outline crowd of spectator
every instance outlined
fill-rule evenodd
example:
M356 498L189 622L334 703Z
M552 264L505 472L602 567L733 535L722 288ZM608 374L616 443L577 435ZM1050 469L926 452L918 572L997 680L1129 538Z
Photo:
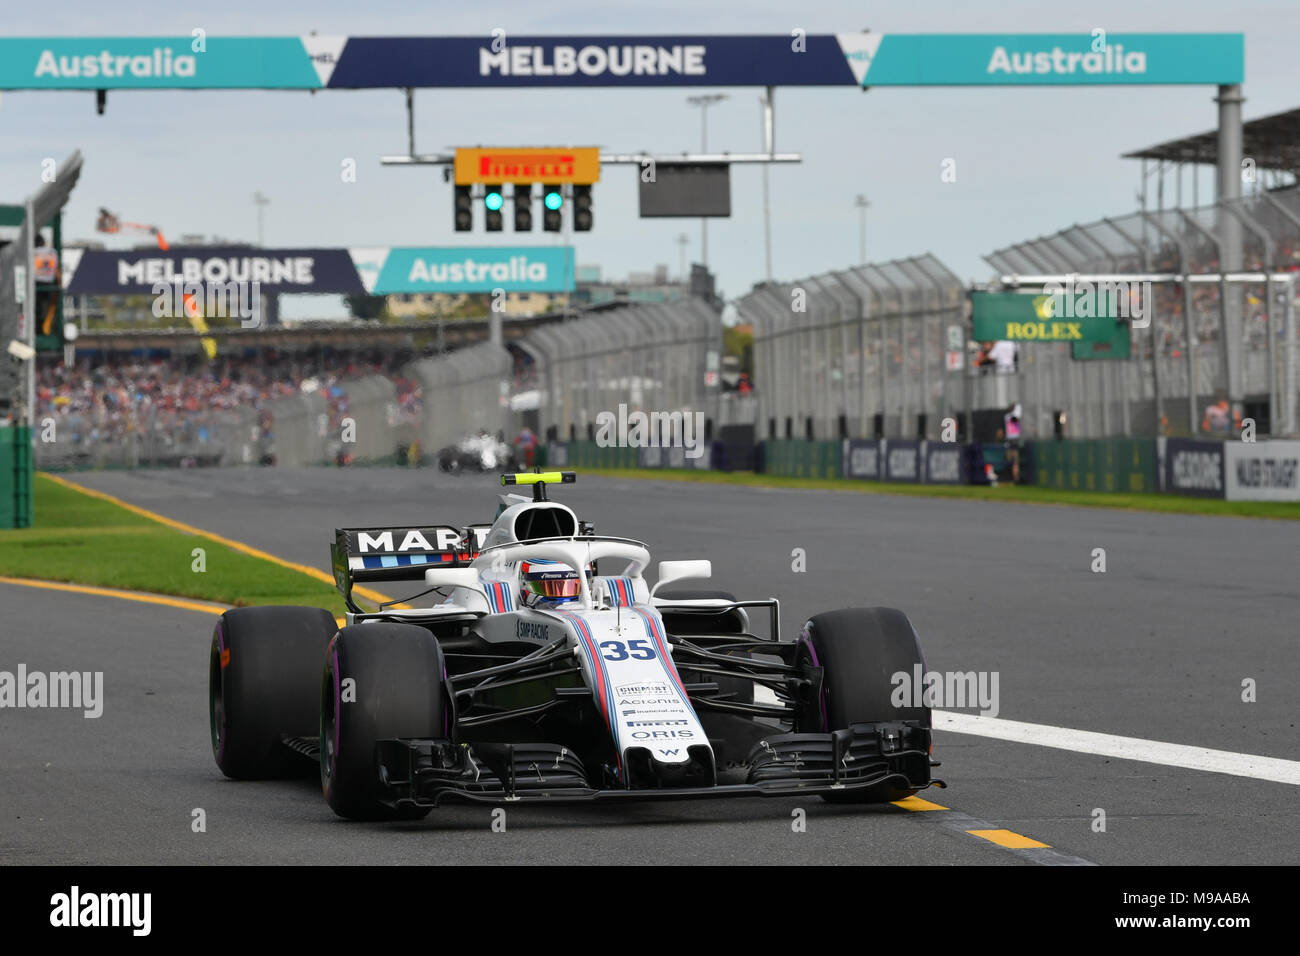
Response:
M201 356L160 355L149 357L118 355L82 357L70 367L52 358L39 362L37 378L37 420L51 422L63 447L120 444L132 435L165 447L204 446L216 440L222 427L253 423L255 437L269 438L273 429L272 402L306 392L318 392L326 400L331 428L337 427L349 410L346 380L374 373L391 378L397 392L392 415L399 421L418 421L423 403L419 382L400 373L401 356L378 353L373 355L319 350L306 354L285 354L265 348L234 356L220 356L210 362Z

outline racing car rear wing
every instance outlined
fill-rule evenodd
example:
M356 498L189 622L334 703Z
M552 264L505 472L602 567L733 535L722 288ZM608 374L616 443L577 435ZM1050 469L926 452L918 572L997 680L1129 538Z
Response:
M331 551L332 568L336 586L349 607L358 612L351 597L352 587L358 582L382 580L421 580L429 567L466 567L474 560L491 526L487 524L471 524L464 528L442 525L403 527L336 529Z

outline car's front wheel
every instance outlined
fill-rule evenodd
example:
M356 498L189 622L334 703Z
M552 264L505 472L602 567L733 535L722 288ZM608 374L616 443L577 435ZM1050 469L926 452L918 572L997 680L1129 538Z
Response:
M339 630L328 647L320 690L320 771L323 790L329 806L342 817L359 820L419 819L429 813L427 808L387 806L378 773L376 742L394 738L441 738L447 736L443 656L436 638L426 629L402 623L376 622L350 626Z
M924 672L924 659L915 629L903 611L882 607L844 609L811 616L799 636L798 660L823 669L822 688L819 698L807 704L799 717L797 730L824 733L849 728L851 724L914 721L924 728L931 728L931 708L923 706L896 706L891 699L895 686L893 674L913 674L918 664ZM900 787L897 779L860 790L822 795L829 802L867 803L890 802L914 795L915 789Z

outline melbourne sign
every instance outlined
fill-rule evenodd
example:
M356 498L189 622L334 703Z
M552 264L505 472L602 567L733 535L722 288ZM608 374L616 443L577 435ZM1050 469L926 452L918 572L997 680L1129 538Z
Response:
M150 294L155 283L259 282L263 293L325 293L358 294L364 291L348 250L311 248L271 249L248 247L176 247L166 250L65 250L63 260L66 294Z
M156 283L259 283L262 294L373 294L450 292L565 292L574 288L574 256L572 247L382 247L335 249L302 248L274 249L246 247L172 247L169 251L146 250L116 251L69 249L63 253L64 290L68 295L125 294L153 294Z

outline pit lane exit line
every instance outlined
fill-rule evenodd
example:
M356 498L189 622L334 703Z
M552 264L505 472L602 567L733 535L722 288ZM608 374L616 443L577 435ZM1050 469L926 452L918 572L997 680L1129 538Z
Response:
M969 714L933 710L933 729L1121 759L1231 775L1300 786L1300 761L1225 751L1193 746Z

